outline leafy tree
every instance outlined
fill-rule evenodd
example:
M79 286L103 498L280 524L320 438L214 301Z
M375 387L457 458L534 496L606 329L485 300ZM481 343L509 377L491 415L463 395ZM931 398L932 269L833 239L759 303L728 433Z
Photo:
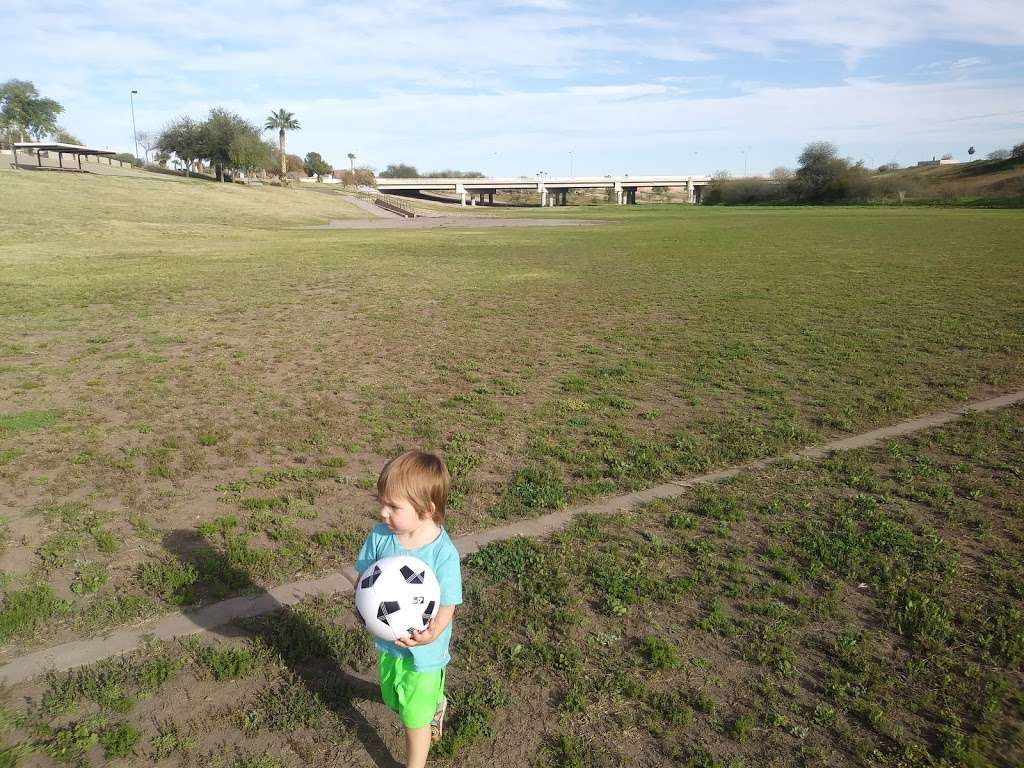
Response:
M1011 155L1010 149L998 149L987 154L985 159L992 160L997 160L997 161L1009 159Z
M286 166L286 146L285 138L286 130L299 130L301 126L299 122L292 113L282 108L276 112L272 112L265 121L265 129L270 130L278 129L279 143L280 173L283 179L286 175L288 170Z
M243 133L236 136L232 141L229 148L229 154L232 167L236 168L250 175L255 173L256 169L265 167L272 157L273 146L259 137L251 134Z
M968 151L968 155L973 158L973 156L976 152L976 149L973 145L969 147Z
M173 121L164 127L157 140L157 147L158 151L168 156L172 154L182 161L185 167L187 177L191 167L198 159L204 157L205 135L204 126L186 115Z
M310 152L305 156L304 167L308 176L316 176L318 181L321 181L323 176L331 174L332 168L330 164L323 160L319 153L314 152Z
M1024 142L1014 145L1010 153L1011 157L1016 159L1020 158L1024 158Z
M805 146L798 159L799 166L794 177L794 187L801 198L809 200L822 200L836 197L835 187L839 178L849 165L839 157L838 146L829 142L820 141L811 143Z
M64 128L58 125L50 135L50 139L55 142L82 146L81 140L79 139Z
M377 175L382 178L419 178L420 174L414 166L399 163L397 164L390 164Z
M887 173L899 170L900 167L898 163L894 162L891 162L880 165L877 169L877 173Z
M203 151L202 156L213 164L218 181L224 181L224 169L233 167L231 156L231 144L244 135L259 138L261 130L234 112L221 108L215 108L210 111L207 121L203 125Z
M354 172L354 160L357 156L355 154L350 152L347 156L350 162L350 171Z
M797 198L812 202L824 202L865 197L870 195L870 179L862 162L856 163L840 157L838 147L830 142L819 141L807 144L798 159L799 166L790 185Z
M0 130L10 138L17 136L23 142L28 136L39 140L57 130L56 116L64 111L62 106L54 100L41 97L34 84L29 81L11 79L0 85Z

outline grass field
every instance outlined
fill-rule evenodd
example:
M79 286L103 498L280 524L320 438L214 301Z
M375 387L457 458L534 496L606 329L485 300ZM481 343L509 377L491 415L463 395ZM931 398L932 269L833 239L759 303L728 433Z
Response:
M458 533L811 442L1024 384L1024 219L1015 211L888 209L702 209L683 206L595 207L537 213L604 220L606 225L552 230L307 231L290 228L360 214L332 194L174 180L2 172L0 184L0 504L4 603L0 613L0 643L6 658L26 647L90 633L173 607L207 601L347 564L372 519L371 485L384 458L413 445L443 450L456 479L449 528ZM223 555L184 565L179 555L199 546Z
M695 768L774 766L1020 766L1024 755L1024 410L1018 407L823 461L782 464L625 514L587 517L543 542L517 539L488 546L470 557L465 566L466 604L459 610L448 687L451 717L445 738L434 750L435 764L445 766L691 766ZM155 644L139 653L6 690L0 712L5 766L27 757L39 765L111 760L119 764L282 768L294 766L393 766L404 744L395 720L360 676L373 675L369 640L353 623L347 598L313 600L240 626L234 640ZM234 568L213 546L208 554Z

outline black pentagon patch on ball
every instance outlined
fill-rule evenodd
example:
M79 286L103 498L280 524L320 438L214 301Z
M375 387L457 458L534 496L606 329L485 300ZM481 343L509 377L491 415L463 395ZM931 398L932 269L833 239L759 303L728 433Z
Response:
M374 584L381 574L381 569L376 565L374 565L373 571L363 579L360 586L365 589L370 587Z
M377 614L377 618L386 625L390 626L388 619L388 615L398 612L400 608L398 601L385 601L380 604Z
M433 616L435 605L435 601L431 600L427 606L423 614L422 619L425 626Z
M412 584L420 584L424 583L425 575L425 571L418 573L418 574L413 570L407 566L402 566L400 570L401 573L406 582Z

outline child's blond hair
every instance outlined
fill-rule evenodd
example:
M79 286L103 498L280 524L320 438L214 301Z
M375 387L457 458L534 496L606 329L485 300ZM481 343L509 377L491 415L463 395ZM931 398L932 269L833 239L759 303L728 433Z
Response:
M377 498L383 502L393 501L400 498L408 500L421 518L430 517L438 524L443 523L450 484L450 476L442 459L436 454L412 449L388 461L381 471L377 483Z

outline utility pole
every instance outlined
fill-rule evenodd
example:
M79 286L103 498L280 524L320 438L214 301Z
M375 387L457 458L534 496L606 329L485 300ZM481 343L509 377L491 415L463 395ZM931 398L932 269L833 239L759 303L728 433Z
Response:
M133 96L137 94L137 90L133 89L130 93L131 110L133 130L133 136L135 144L135 158L138 158L139 149L138 142L134 109Z
M570 163L570 178L574 178L574 159L575 151L570 149L569 153Z

